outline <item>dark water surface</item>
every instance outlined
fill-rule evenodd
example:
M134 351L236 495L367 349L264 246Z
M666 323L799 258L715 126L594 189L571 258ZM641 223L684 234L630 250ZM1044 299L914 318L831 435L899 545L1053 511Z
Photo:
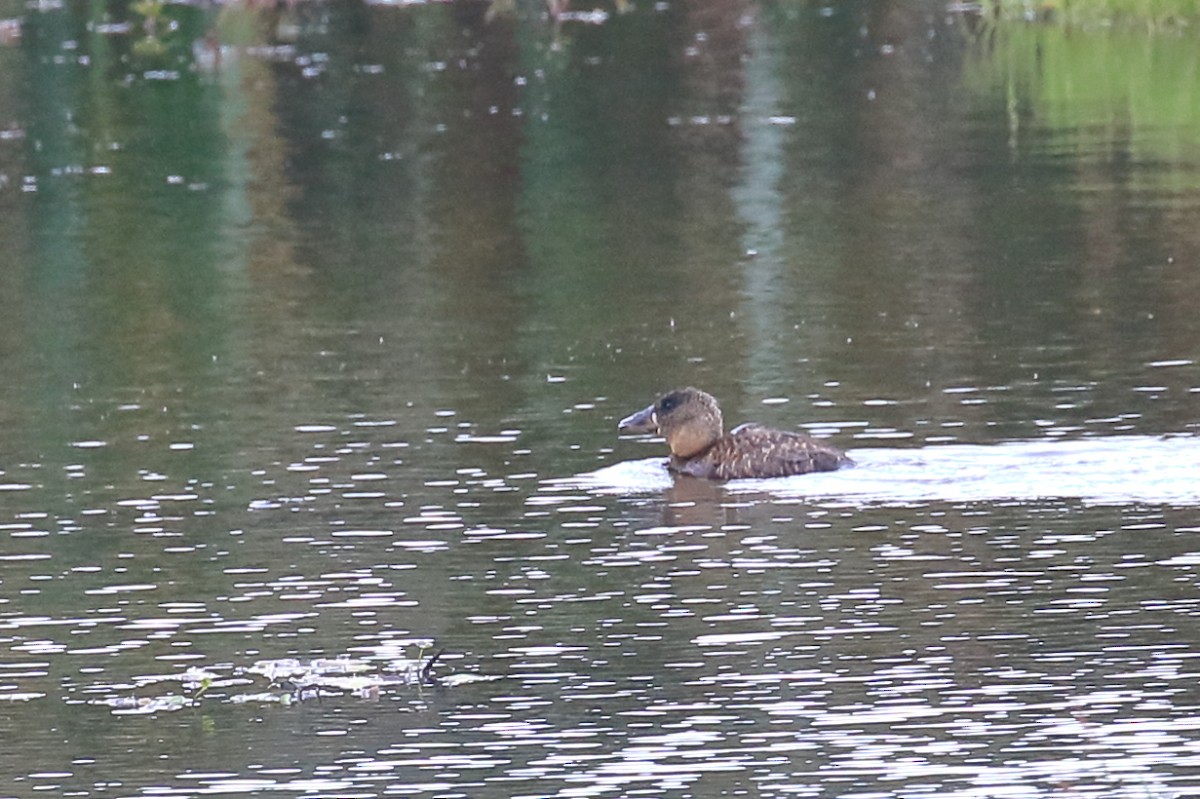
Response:
M274 10L241 4L150 7L0 2L0 741L0 796L863 797L1190 796L1200 794L1200 438L1200 47L1191 33L991 26L940 3L641 2L625 13L576 5L555 25L539 5L306 3ZM668 476L661 442L616 436L615 422L665 389L688 383L718 395L732 424L747 419L829 435L859 463L839 474L718 485Z

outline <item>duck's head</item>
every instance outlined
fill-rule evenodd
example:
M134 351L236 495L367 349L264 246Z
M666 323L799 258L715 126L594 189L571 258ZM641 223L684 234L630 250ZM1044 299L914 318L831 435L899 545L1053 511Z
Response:
M621 420L617 429L624 431L657 433L663 435L674 457L686 459L701 453L719 439L723 432L723 421L719 405L712 396L696 388L689 387L668 393L646 408Z

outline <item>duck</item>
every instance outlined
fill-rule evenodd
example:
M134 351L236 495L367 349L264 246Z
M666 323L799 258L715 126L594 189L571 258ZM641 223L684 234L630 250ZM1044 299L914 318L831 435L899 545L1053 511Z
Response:
M846 454L829 443L802 433L774 429L754 423L744 423L725 434L719 404L713 396L697 388L688 386L663 395L647 407L620 420L618 431L659 434L665 438L671 452L667 468L678 474L721 481L736 479L781 477L836 470L854 464Z

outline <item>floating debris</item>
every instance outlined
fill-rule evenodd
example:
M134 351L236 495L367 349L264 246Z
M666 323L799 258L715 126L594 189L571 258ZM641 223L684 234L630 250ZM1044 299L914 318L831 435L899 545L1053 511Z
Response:
M204 668L193 666L179 673L140 676L127 683L96 686L88 691L109 693L102 698L92 699L86 703L110 708L115 715L147 715L198 706L205 701L289 705L314 699L349 695L361 698L377 699L389 689L400 687L430 687L442 689L493 680L499 677L464 673L440 677L433 672L445 650L440 650L429 656L424 655L433 642L418 641L417 658L396 657L364 659L347 656L309 659L289 658L259 660L243 668L229 664ZM163 683L178 683L191 693L171 693L155 696L129 696L127 692L146 692ZM253 686L263 678L269 683L266 690L241 690ZM41 695L18 696L11 694L4 698L41 699Z
M101 700L96 700L94 704L105 705L113 709L114 715L147 715L162 712L173 712L184 708L193 706L195 702L194 698L178 695L168 695L159 697L117 697Z
M273 684L286 680L317 677L324 675L342 675L374 670L373 666L365 662L348 658L328 659L317 659L306 661L289 658L273 660L260 660L245 669L246 673L257 674L265 677Z
M290 705L293 701L292 694L288 693L262 692L256 693L236 695L230 698L230 702L234 704L248 704L253 703Z

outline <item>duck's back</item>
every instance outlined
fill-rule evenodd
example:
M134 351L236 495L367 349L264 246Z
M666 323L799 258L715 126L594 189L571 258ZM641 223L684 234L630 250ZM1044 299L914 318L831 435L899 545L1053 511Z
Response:
M704 453L687 461L674 463L674 468L682 473L719 480L780 477L835 470L853 463L844 453L824 441L799 433L777 430L754 424L744 424L722 437Z

